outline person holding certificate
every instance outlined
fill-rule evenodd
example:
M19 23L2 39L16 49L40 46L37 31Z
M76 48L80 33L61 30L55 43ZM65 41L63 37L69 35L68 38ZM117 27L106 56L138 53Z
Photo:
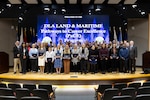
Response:
M45 50L44 46L42 42L39 46L38 50L39 54L38 59L38 65L40 68L40 72L43 73L44 73L45 63L45 56L46 48Z
M69 45L66 45L64 49L63 56L64 69L64 73L67 74L69 74L70 70L70 58L71 60L70 53L71 55Z
M52 47L49 47L47 52L46 50L45 60L47 65L46 67L46 70L47 74L51 73L52 75L53 71L53 65L55 53L54 52L52 49Z
M33 42L32 47L31 49L30 47L29 54L31 65L31 69L33 72L37 72L38 70L38 64L37 66L38 62L38 49L37 49L35 44Z
M79 50L77 45L75 44L73 49L72 50L71 55L73 66L73 70L75 73L78 72L79 67L78 69L79 61Z
M61 73L62 64L62 60L63 52L61 48L60 49L60 45L58 45L55 51L55 55L54 68L56 68L56 73L59 74Z

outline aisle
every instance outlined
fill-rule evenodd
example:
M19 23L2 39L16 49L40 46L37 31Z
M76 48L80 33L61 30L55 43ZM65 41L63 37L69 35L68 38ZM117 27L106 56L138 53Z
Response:
M58 88L55 90L56 98L55 100L95 100L94 96L95 98L95 90L92 88Z

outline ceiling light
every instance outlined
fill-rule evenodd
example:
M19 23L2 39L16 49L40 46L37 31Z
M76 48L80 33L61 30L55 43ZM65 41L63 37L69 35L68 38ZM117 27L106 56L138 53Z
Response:
M123 7L123 10L127 9L125 8L127 7Z
M144 10L142 13L141 11L141 15L145 15L145 14Z
M96 8L95 11L101 11L101 9L100 8Z
M66 9L62 8L62 12L66 12Z
M46 8L48 7L44 8L44 11L50 11L50 8Z
M136 8L138 6L134 4L134 5L131 6L134 8Z
M54 10L54 14L56 14L56 10Z
M20 18L18 19L22 21L24 19L22 17L18 17Z
M7 7L11 7L11 4L6 4Z

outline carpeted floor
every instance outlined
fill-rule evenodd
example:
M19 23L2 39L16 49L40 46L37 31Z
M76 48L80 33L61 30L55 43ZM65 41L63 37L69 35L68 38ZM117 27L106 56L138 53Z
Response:
M94 88L57 88L55 91L56 98L54 99L57 100L95 100L95 92Z

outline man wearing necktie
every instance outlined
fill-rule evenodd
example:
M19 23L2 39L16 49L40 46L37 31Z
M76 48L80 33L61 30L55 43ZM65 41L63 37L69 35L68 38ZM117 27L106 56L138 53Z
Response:
M134 46L134 41L131 40L129 43L130 43L129 54L129 66L131 73L135 73L136 69L135 62L136 64L137 52L137 48L138 47Z

